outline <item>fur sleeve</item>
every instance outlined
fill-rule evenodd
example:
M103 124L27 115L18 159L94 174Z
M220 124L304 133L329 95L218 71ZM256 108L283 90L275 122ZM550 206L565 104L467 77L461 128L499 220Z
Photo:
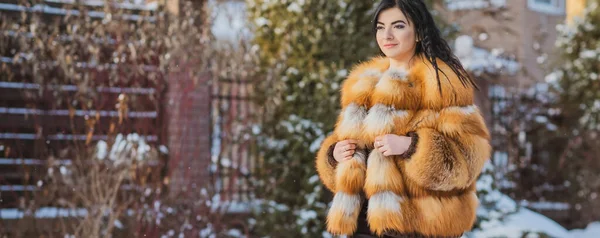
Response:
M347 78L343 81L340 93L340 98L341 110L337 118L333 134L324 140L317 154L316 161L316 168L319 175L326 187L332 191L335 191L335 169L337 163L332 155L333 147L339 141L350 139L355 139L360 140L362 135L361 126L363 120L367 113L366 107L370 104L370 98L372 93L372 89L378 81L382 71L389 67L389 60L383 57L378 57L369 61L361 63L354 67Z
M319 150L316 157L316 166L317 172L320 178L326 187L331 191L335 191L335 169L337 162L333 157L332 152L333 152L333 148L337 142L337 136L334 134L332 134L323 141Z
M474 105L466 107L455 107L442 111L430 127L420 127L415 132L409 133L413 140L410 148L402 157L406 158L405 162L405 174L412 180L421 186L428 189L446 191L466 188L475 182L485 162L490 157L491 149L489 142L489 135L483 119Z

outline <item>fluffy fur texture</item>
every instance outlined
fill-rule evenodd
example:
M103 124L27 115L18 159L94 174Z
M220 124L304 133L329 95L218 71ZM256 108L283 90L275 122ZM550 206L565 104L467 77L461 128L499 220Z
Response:
M417 233L429 236L456 236L470 230L475 220L475 213L478 202L475 192L475 181L491 151L488 132L480 112L473 102L473 89L463 86L450 68L439 60L441 88L441 96L433 66L419 57L409 72L389 70L389 59L379 57L356 66L343 84L341 99L342 108L334 133L323 141L316 159L316 168L321 179L327 188L336 193L327 218L327 228L332 234L349 235L355 232L358 213L362 200L356 198L362 191L368 199L367 220L372 231L378 235L390 233ZM400 156L384 156L372 146L376 137L385 134L412 136L414 142L408 152ZM345 139L362 140L354 159L337 164L331 163L330 147Z

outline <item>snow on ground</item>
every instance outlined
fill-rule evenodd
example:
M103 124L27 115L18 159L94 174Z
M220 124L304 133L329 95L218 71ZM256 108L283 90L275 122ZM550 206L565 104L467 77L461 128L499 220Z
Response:
M544 233L550 237L561 238L600 238L600 221L591 223L584 229L567 230L554 221L540 214L525 208L521 208L517 213L509 215L503 223L496 226L490 227L484 230L476 230L465 236L471 238L496 238L500 237L505 238L518 238L525 237L529 238L538 237L544 237L531 234L523 236L526 232L535 232Z
M572 238L596 238L600 237L600 220L596 222L591 223L585 228L587 229L575 229L570 231L570 234Z
M494 237L519 238L523 237L523 233L528 232L542 232L552 237L565 238L571 237L568 231L557 223L550 219L542 215L525 208L520 208L519 211L514 214L508 215L505 220L501 223L481 231L474 231L472 237L490 238Z
M543 233L551 237L562 238L600 238L600 221L591 223L584 229L576 229L569 231L556 222L547 217L526 208L521 207L516 212L506 216L500 223L499 221L482 224L483 230L475 230L466 235L466 237L473 238L495 238L499 237L506 238L521 238L526 233ZM498 201L504 203L516 203L509 197L503 194ZM540 237L534 234L530 234L524 237L531 238Z
M600 238L600 221L591 223L584 229L576 229L569 231L554 221L542 215L525 208L520 208L519 211L506 217L503 222L489 225L483 230L476 230L467 234L462 237L471 238L521 238L525 232L539 232L557 238ZM75 209L71 209L51 207L46 207L38 209L35 213L35 218L51 218L77 216L81 217L86 215L87 211L83 208ZM0 219L19 219L23 218L25 214L20 209L0 209ZM249 204L231 204L230 212L245 212ZM526 238L541 237L530 233ZM506 196L502 200L507 199L511 199ZM249 207L257 206L255 203ZM236 237L244 237L242 236L233 236Z

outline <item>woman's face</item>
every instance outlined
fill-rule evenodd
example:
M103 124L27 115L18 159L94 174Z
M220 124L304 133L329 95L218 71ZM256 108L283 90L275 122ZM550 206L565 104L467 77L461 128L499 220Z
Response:
M414 25L409 23L406 17L399 8L395 7L381 11L377 19L376 34L377 42L381 50L387 57L402 60L410 59L414 55L416 46L416 39Z

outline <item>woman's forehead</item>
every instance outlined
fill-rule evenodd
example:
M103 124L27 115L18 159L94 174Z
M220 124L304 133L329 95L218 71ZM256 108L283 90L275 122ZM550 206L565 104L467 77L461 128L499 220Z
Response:
M409 23L408 22L406 17L399 8L395 7L381 11L381 12L378 17L378 23L388 24L393 23L399 21L404 21L405 23Z

